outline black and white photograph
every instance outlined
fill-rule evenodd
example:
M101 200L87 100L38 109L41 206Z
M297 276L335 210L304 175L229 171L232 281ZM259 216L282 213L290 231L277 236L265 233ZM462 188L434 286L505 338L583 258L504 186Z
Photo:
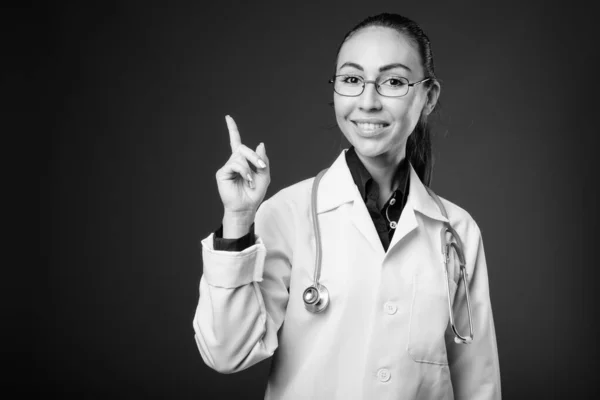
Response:
M597 42L596 18L586 2L419 2L338 0L317 2L125 2L62 2L17 6L3 10L6 61L3 87L16 128L6 130L27 143L14 152L28 152L8 169L9 176L28 168L39 170L40 267L10 267L20 281L5 278L5 358L9 373L2 378L10 398L126 399L407 400L591 399L597 396L597 262L593 256L598 220Z

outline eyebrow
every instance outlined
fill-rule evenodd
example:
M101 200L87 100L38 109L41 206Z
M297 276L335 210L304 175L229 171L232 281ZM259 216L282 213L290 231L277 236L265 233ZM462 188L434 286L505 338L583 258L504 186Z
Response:
M411 69L410 68L403 64L399 63L393 63L380 67L378 72L382 72L390 70L396 68L403 68L409 71L410 73ZM346 62L339 68L341 69L345 67L352 67L357 69L361 71L364 71L363 67L358 64L351 62Z

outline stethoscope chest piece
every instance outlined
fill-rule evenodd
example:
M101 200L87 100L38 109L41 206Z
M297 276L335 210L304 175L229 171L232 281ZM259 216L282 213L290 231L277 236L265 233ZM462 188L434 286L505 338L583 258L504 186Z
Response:
M329 303L329 293L327 289L323 284L319 284L317 285L311 285L304 291L303 296L304 305L307 310L313 313L319 313L325 310Z

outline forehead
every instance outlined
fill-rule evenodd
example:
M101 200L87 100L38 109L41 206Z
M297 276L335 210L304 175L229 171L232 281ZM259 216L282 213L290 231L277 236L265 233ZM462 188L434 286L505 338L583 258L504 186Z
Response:
M348 39L342 46L339 53L337 62L338 68L345 62L353 62L359 64L367 71L377 71L381 66L396 63L401 63L409 67L413 73L421 70L421 62L419 54L415 44L404 35L391 28L381 27L368 27L357 32Z

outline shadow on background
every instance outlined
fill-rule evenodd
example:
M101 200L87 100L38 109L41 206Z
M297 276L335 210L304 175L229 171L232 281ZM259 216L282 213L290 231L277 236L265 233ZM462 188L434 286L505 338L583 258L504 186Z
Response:
M17 26L11 48L23 61L10 82L36 116L24 123L41 132L40 242L43 270L39 273L33 315L35 339L5 352L14 358L14 371L27 373L25 390L82 398L133 397L262 399L269 370L269 360L235 375L220 375L204 365L194 342L192 324L202 267L199 241L219 226L222 211L213 174L228 158L229 146L224 114L231 114L238 122L244 143L254 148L263 140L272 163L272 182L267 198L284 187L311 176L330 164L345 146L330 107L331 89L326 83L333 70L335 51L345 32L365 16L385 11L401 13L419 22L432 41L437 74L442 80L441 106L435 119L433 190L469 211L481 227L487 258L505 398L583 398L596 387L595 258L592 225L598 203L594 157L597 144L591 81L595 79L596 50L589 42L593 27L589 11L570 2L568 9L540 2L526 6L499 2L458 6L444 2L321 2L317 5L220 1L207 8L199 2L166 8L129 2L90 8L74 6L19 11L26 21ZM17 90L20 82L33 82L41 94L32 97Z

